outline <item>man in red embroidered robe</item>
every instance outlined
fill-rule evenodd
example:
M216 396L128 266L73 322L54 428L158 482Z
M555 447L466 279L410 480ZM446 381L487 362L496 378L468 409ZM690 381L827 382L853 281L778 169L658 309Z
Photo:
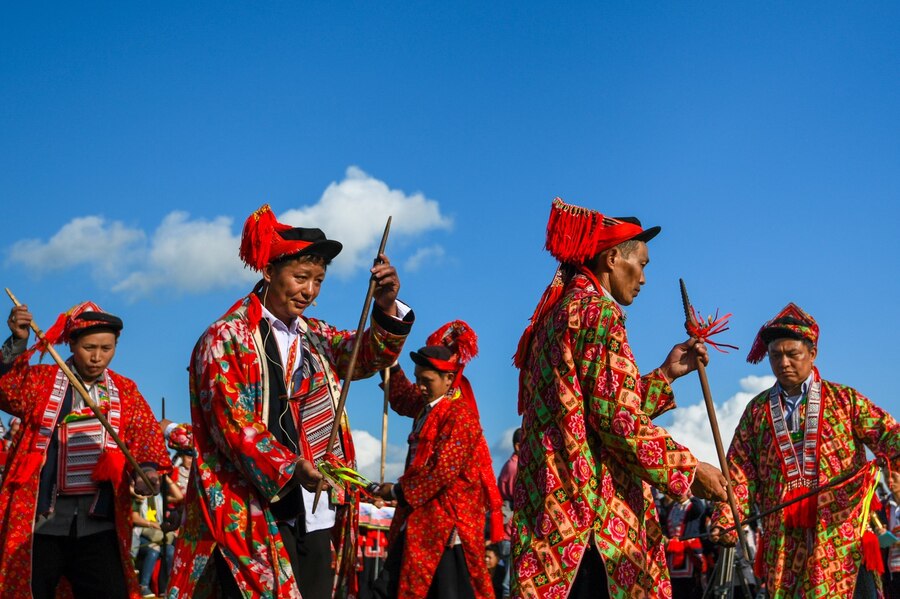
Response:
M608 218L598 212L570 205L557 198L552 205L546 247L561 263L521 340L514 363L520 368L519 408L525 433L520 452L515 498L512 596L532 598L599 597L671 597L671 588L666 566L663 540L649 484L680 500L692 491L701 497L725 499L724 477L715 467L698 461L663 429L652 424L651 419L675 406L669 382L695 369L699 360L708 361L705 345L692 340L675 346L661 366L641 378L628 342L623 307L631 304L645 282L644 269L649 261L647 242L659 232L658 226L645 231L635 218Z
M196 346L190 362L190 388L196 474L186 496L186 522L177 546L168 596L181 599L217 586L225 597L330 599L335 585L330 546L336 546L339 591L343 583L355 587L356 539L358 532L358 507L343 500L335 489L323 495L314 512L312 494L321 475L314 465L324 458L340 391L340 379L346 376L356 332L339 330L304 313L318 296L329 263L341 249L341 243L327 239L320 229L294 228L278 222L268 205L248 217L243 232L240 256L248 266L262 273L262 279L252 291L209 327ZM365 378L394 362L414 319L411 311L397 300L399 277L384 255L371 271L376 283L371 327L364 332L352 378ZM341 424L333 454L352 465L356 459L346 417Z
M383 499L397 499L398 505L391 525L388 558L376 587L376 596L384 598L419 599L486 599L493 598L493 587L484 559L485 511L491 510L491 540L502 538L502 502L495 482L490 455L481 427L474 395L467 378L462 374L465 364L477 354L477 337L469 326L460 320L445 325L428 338L426 346L409 354L415 365L415 384L409 381L399 366L392 367L389 398L391 406L397 413L414 419L405 471L396 484L386 483L377 492Z
M135 481L125 458L57 365L29 365L29 359L39 344L26 352L31 315L25 305L12 309L8 323L12 335L4 346L0 383L0 408L23 419L18 443L11 450L7 474L0 495L0 597L53 598L64 577L77 598L113 597L140 597L131 557L131 483L139 494L152 495L159 490L146 488L141 478ZM73 356L67 361L126 446L155 483L171 466L158 423L133 382L109 369L123 321L87 301L62 314L46 336L48 343L69 343Z
M822 379L815 365L819 327L812 317L792 302L760 329L747 361L758 364L767 354L777 384L750 401L739 422L727 456L741 516L746 519L752 504L765 511L846 474L859 473L844 483L797 502L764 518L757 562L771 598L851 598L857 585L868 587L874 595L876 582L861 566L863 561L862 538L867 493L871 489L873 468L867 466L865 448L890 461L893 472L900 468L900 426L895 419L853 388ZM717 541L721 530L734 524L729 506L722 503L714 514L711 538ZM736 537L732 531L721 540L733 545Z

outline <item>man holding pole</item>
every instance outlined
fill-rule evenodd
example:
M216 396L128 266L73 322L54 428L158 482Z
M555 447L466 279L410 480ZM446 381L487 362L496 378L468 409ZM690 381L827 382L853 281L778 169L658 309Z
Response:
M792 302L761 328L748 356L748 362L757 363L767 356L777 384L750 401L739 422L727 456L736 499L744 519L754 503L764 515L757 562L771 598L817 597L844 598L874 596L877 581L865 567L864 534L878 466L866 461L865 447L890 464L894 493L900 492L900 426L895 419L854 389L822 379L815 365L819 328L814 318ZM732 545L735 539L733 530L722 536L722 531L733 526L731 507L721 503L713 515L712 540ZM880 558L878 544L874 539L874 556Z
M154 486L171 465L158 423L133 382L107 368L115 354L122 321L91 302L83 302L62 315L41 341L26 352L32 316L25 305L12 309L8 322L12 335L3 346L0 385L0 409L22 418L22 436L11 452L8 474L0 491L0 511L4 524L0 532L0 597L53 598L64 576L77 598L110 597L140 597L131 558L131 484L140 496L158 493L135 474L115 440L74 387L82 385L109 425ZM34 351L67 341L73 354L67 362L77 381L70 381L60 365L28 365Z
M688 449L675 442L665 430L652 424L651 419L676 406L670 383L708 361L706 347L695 339L675 345L661 366L641 378L628 342L622 306L630 306L645 282L644 269L649 261L647 242L659 232L659 227L644 230L636 218L610 218L556 199L551 208L546 247L560 264L519 344L514 363L520 368L519 404L525 435L519 453L515 501L512 596L530 598L672 596L663 540L649 484L678 499L693 493L705 498L725 499L725 479L716 467L697 461Z
M253 290L206 330L194 349L189 369L196 472L186 498L186 522L177 546L169 594L173 598L192 596L203 586L219 588L224 597L276 597L331 598L334 582L331 561L331 542L337 550L338 585L355 583L355 539L358 515L356 505L346 505L338 489L331 489L313 511L313 493L322 477L316 466L325 456L341 390L350 362L357 331L341 331L304 313L318 295L329 263L343 248L339 242L327 239L319 229L295 228L278 222L267 204L246 219L239 254L247 266L261 273L262 279ZM358 357L351 378L366 378L395 361L413 322L413 313L396 299L400 280L384 254L371 270L375 285L371 327L363 332ZM347 419L342 417L332 455L353 464L354 452Z

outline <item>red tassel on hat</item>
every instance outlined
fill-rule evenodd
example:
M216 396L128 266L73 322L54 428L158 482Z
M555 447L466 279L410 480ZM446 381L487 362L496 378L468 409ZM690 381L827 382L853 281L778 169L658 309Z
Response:
M871 572L882 574L885 572L879 541L877 535L868 528L862 538L862 552L863 556L862 563L865 568Z
M426 345L431 346L444 345L456 355L459 363L465 365L478 354L477 336L470 326L462 320L455 320L444 325L427 338Z
M107 481L111 482L115 485L119 482L124 474L126 459L123 453L117 449L106 449L101 454L92 474L92 479L96 481Z
M247 218L244 224L239 255L246 265L254 270L261 271L269 261L273 238L278 230L283 230L291 228L279 223L268 204L265 204Z

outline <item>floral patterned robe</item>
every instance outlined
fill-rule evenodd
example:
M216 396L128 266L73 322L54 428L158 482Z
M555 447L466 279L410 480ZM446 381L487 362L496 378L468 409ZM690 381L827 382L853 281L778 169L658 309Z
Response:
M477 451L488 451L477 411L455 387L427 415L421 431L412 435L411 442L416 444L416 450L407 469L399 480L403 497L409 505L397 507L390 529L391 543L406 524L406 539L399 580L398 599L419 599L427 596L437 567L455 526L460 538L472 586L478 599L493 599L494 593L484 559L485 514L487 498L478 468ZM407 378L401 369L395 367L391 374L389 399L392 408L401 415L416 418L427 405L420 392Z
M763 533L757 561L763 567L770 598L852 598L862 557L860 520L867 479L864 472L845 483L818 496L818 521L815 531L785 527L783 510L762 519ZM894 459L893 468L900 467L900 424L853 388L822 380L822 388L818 484L823 485L840 476L862 470L866 462L866 445L877 455ZM727 456L738 503L746 518L750 505L756 504L762 512L783 502L784 478L769 415L769 390L750 401L739 422ZM732 525L731 511L727 504L718 504L712 523L725 527ZM801 437L808 403L804 400L800 405Z
M606 565L610 597L671 597L663 539L648 483L679 499L689 493L697 460L663 429L653 425L650 419L674 407L674 395L664 375L657 370L641 378L628 345L622 308L602 294L594 278L579 272L568 282L561 303L541 321L536 323L521 381L524 439L520 447L514 506L513 597L541 598L566 598L588 543L595 543Z
M11 448L5 477L0 493L0 597L31 597L32 544L39 489L41 467L34 468L24 484L15 484L10 480L19 468L25 468L35 451L42 417L60 368L54 364L29 366L30 351L17 358L11 370L0 379L0 409L20 417L22 421L18 442ZM158 422L133 381L109 370L110 377L118 388L122 408L119 435L137 461L142 464L156 463L161 474L171 471L171 464ZM131 521L130 467L126 461L125 472L113 487L115 502L115 527L119 542L121 563L132 599L141 597L131 555L132 526ZM35 456L43 463L45 455Z
M170 599L207 595L217 583L207 566L217 545L221 544L238 585L247 597L277 598L300 597L287 553L268 505L291 479L299 456L280 443L266 427L268 408L268 373L260 330L261 305L256 295L251 293L209 327L196 346L190 363L190 395L195 449L194 475L186 497L185 525L176 549L169 591ZM340 395L337 373L346 371L356 332L340 331L319 320L303 318L310 334L320 342L309 344L314 359L330 363L330 384ZM396 360L406 336L391 333L380 325L374 312L371 327L365 333L352 378L366 378ZM337 538L339 572L344 564L355 563L355 547L343 546ZM356 518L356 506L342 506L334 530L341 531L346 518ZM341 426L347 461L354 462L346 414ZM350 552L350 562L343 559Z

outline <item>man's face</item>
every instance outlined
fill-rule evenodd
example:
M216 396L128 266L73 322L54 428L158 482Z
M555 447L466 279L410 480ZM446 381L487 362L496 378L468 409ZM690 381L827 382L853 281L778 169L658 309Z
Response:
M277 266L271 264L267 265L263 271L263 278L268 283L268 287L263 296L263 304L271 313L284 322L289 322L301 315L304 311L319 295L326 271L322 265L306 261L292 260Z
M107 331L100 331L80 335L70 343L73 359L76 369L84 381L90 383L98 379L115 355L117 339L114 333Z
M768 357L773 372L781 386L787 390L791 391L805 381L812 371L817 352L814 346L811 350L806 343L800 340L783 338L775 340L768 344Z
M615 301L624 306L631 305L645 282L644 269L649 262L649 257L647 243L640 242L627 256L618 251L613 260L609 277L610 293Z
M426 401L431 402L445 395L451 389L454 378L453 373L444 373L431 369L427 369L417 364L414 371L415 377L415 384Z

